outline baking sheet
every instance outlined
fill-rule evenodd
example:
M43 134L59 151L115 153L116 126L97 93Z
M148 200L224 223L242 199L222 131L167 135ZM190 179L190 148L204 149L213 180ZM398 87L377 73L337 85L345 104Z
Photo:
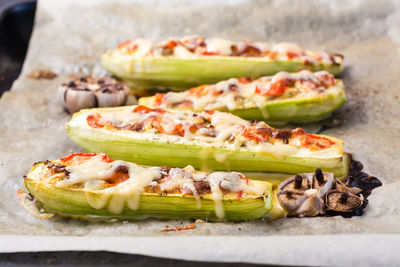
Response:
M38 4L34 31L21 76L0 100L0 231L0 251L81 250L103 249L114 251L199 260L262 262L267 263L298 264L351 265L357 257L367 264L394 264L400 260L394 249L398 247L400 228L400 184L398 176L400 172L400 143L397 139L400 135L400 93L398 80L400 70L400 1L349 1L344 4L340 1L253 1L249 0L223 1L171 1L41 0ZM64 123L70 119L57 102L56 94L58 85L67 80L69 75L83 73L101 75L106 73L98 61L102 53L125 40L142 37L161 40L170 36L181 36L187 34L198 34L211 37L216 36L238 40L245 39L265 41L290 41L299 43L310 49L322 49L345 54L345 71L342 76L346 86L349 100L334 116L344 121L340 127L329 129L323 133L345 139L345 148L363 162L368 172L382 179L385 186L374 190L364 216L347 219L341 217L323 218L281 219L271 223L256 221L240 223L200 223L195 230L174 233L159 232L167 223L170 227L193 222L188 220L127 222L85 222L56 218L46 221L34 218L19 206L15 191L23 186L22 176L27 173L34 162L56 158L82 150L69 140L64 131ZM36 69L50 69L58 75L54 80L36 80L25 77ZM198 241L208 245L200 254ZM330 249L321 250L322 243ZM248 242L248 246L238 246L243 242ZM360 251L356 255L350 251Z

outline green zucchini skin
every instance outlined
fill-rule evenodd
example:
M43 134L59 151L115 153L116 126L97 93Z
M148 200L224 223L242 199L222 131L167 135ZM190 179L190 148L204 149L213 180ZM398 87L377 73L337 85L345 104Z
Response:
M224 198L222 201L225 213L225 219L216 218L215 209L215 202L209 197L201 199L201 209L197 209L197 203L193 196L169 195L163 194L145 193L139 196L139 208L136 210L131 210L125 205L121 213L116 214L109 211L110 199L116 195L111 195L105 207L98 209L93 208L88 202L87 197L97 199L102 197L101 191L86 192L81 189L66 189L53 186L51 184L41 183L34 179L29 178L29 173L25 180L25 186L30 193L38 200L40 204L46 211L65 217L69 217L79 219L101 219L141 220L148 218L155 218L174 219L183 218L202 219L212 221L230 220L231 221L240 221L264 217L272 208L272 204L273 198L271 185L269 188L268 196L256 198L243 198L239 200ZM37 163L33 168L39 168L41 163Z
M101 131L97 129L83 129L76 126L72 126L72 122L76 116L90 110L81 110L79 113L75 113L71 121L66 124L66 131L72 141L86 150L90 152L105 153L113 158L132 162L144 165L160 166L183 167L191 165L196 169L206 171L215 170L249 172L266 172L294 174L308 172L313 172L316 168L320 168L324 171L333 173L337 176L343 176L346 172L348 168L348 163L345 154L337 157L326 158L312 157L306 157L284 156L279 157L265 153L253 151L235 150L230 150L225 148L213 147L204 147L200 145L193 145L174 143L160 140L156 141L151 141L135 139L131 137L123 136L107 131ZM101 112L102 109L95 109Z
M235 115L247 120L265 121L271 125L283 125L289 122L302 123L306 123L321 120L331 115L331 113L340 107L346 102L346 97L343 84L340 80L337 86L342 89L331 93L327 93L312 97L297 98L271 101L260 108L259 107L236 109L231 110L219 109L221 111L226 112L230 112ZM151 107L155 97L143 97L139 99L139 105L147 105Z
M305 69L316 71L325 70L335 75L339 75L343 69L343 65L339 64L335 65L318 64L306 65L299 61L289 61L267 60L262 58L246 57L203 57L187 59L173 58L168 57L160 58L135 58L128 56L112 56L109 51L103 55L101 61L103 66L110 72L124 80L128 85L141 93L153 88L162 89L169 89L175 91L181 91L198 85L215 83L229 78L250 77L254 79L262 76L273 75L280 71L295 72Z

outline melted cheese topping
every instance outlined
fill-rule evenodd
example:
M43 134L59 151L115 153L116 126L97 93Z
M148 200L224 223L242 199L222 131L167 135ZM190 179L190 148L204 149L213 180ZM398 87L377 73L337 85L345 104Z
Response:
M156 96L162 101L151 101L147 105L152 107L171 108L188 109L196 111L201 111L207 109L232 110L259 107L265 119L269 119L269 115L263 107L264 106L279 101L291 99L301 99L330 94L335 95L343 93L343 90L333 76L325 71L313 73L307 70L304 70L294 74L290 74L286 72L280 72L273 76L263 77L251 82L240 82L240 79L233 78L226 81L222 81L214 85L194 88L190 90L178 93L172 92ZM287 85L283 84L285 82L289 83Z
M207 197L209 194L215 202L215 213L218 218L224 218L225 216L223 205L223 200L225 195L237 194L235 199L239 199L243 196L250 197L262 197L266 195L268 184L261 185L248 180L244 175L236 172L219 172L209 173L197 172L190 166L183 168L173 168L168 170L164 170L159 167L147 167L128 162L120 161L105 162L102 154L95 154L92 157L83 159L78 154L73 159L66 162L62 161L54 161L49 164L56 164L64 167L68 174L53 173L51 166L46 170L40 169L49 175L36 175L43 182L53 183L56 187L67 188L80 188L85 191L88 204L95 209L107 208L108 211L113 214L120 214L126 207L132 210L136 210L140 208L140 195L147 192L151 187L158 188L155 192L171 192L176 195L176 189L181 195L192 194L196 201L198 210L202 208L200 196ZM127 171L125 180L113 185L107 185L107 180L113 178L122 168ZM196 188L196 182L205 183L210 189L210 193L205 189L201 189L200 193Z
M120 44L117 49L111 52L115 56L120 56L128 55L135 58L152 57L162 57L191 58L213 56L221 56L248 57L261 58L269 60L281 60L285 61L292 60L300 61L304 64L314 64L320 62L328 65L337 64L342 64L343 57L337 54L330 54L320 51L307 51L299 45L288 43L269 43L245 41L237 42L219 38L207 38L196 36L188 36L180 39L172 38L161 42L157 42L141 39L134 40L125 42Z
M214 111L205 111L198 113L181 110L153 110L142 106L125 107L87 110L76 114L69 123L70 127L97 131L109 134L141 140L168 142L195 145L206 147L217 147L230 150L239 150L261 152L279 158L285 156L305 157L314 156L321 158L341 158L343 154L343 141L332 137L313 135L308 134L303 131L293 131L289 138L274 137L273 133L279 133L279 130L273 129L262 121L251 126L249 122L229 113ZM95 127L88 124L89 119L94 117L98 115L100 127ZM150 111L141 113L131 111L144 108Z

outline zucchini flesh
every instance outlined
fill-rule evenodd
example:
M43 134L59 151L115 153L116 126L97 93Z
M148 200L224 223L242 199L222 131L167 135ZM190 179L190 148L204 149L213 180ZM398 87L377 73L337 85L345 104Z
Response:
M231 79L211 85L205 85L183 92L175 93L159 94L149 97L143 97L139 99L139 105L143 105L155 108L159 107L164 108L184 109L191 110L198 112L203 110L210 109L224 111L228 111L235 115L247 120L262 120L274 125L279 125L289 122L298 122L302 123L315 121L323 119L330 115L334 111L345 103L346 99L343 82L334 78L329 74L325 72L311 73L305 70L295 74L282 73L269 77L263 77L254 81L250 81L244 78L236 79ZM273 88L263 94L257 93L260 87L264 87ZM292 84L290 85L282 86L283 81ZM279 91L273 89L278 87ZM325 85L327 81L330 85Z
M166 47L162 44L157 44L135 40L122 45L113 51L109 51L102 56L102 65L113 74L123 79L130 86L144 91L154 88L178 91L206 83L213 83L233 77L249 77L256 78L267 75L271 75L281 71L296 72L302 69L308 69L312 71L325 70L335 75L341 74L343 67L342 63L343 59L341 55L306 51L298 46L282 48L285 51L274 52L274 55L268 54L255 56L250 54L242 56L216 52L212 56L209 52L201 54L189 51L181 41L176 41L177 45L173 49L173 53L169 55L157 54L158 49L152 49L151 46L158 46L161 50ZM148 47L148 50L138 49L138 52L127 51L127 46ZM271 49L279 49L288 44L273 44ZM326 59L321 61L317 55L319 53L323 54ZM257 43L250 46L256 47ZM181 54L182 50L186 52Z
M148 218L188 218L210 220L231 220L236 221L261 218L267 214L272 208L272 186L265 182L248 180L251 186L258 187L263 193L248 193L238 196L237 193L225 192L221 201L224 212L224 217L219 216L216 210L216 203L211 193L200 193L200 205L193 195L186 195L182 193L159 193L143 192L139 195L137 208L133 208L127 203L136 196L119 190L109 191L105 189L88 189L78 185L59 187L49 175L49 169L45 161L35 164L25 179L25 185L28 190L46 211L62 216L83 219L101 219L114 218L126 220L136 220Z
M347 157L343 150L343 141L332 137L312 135L318 138L329 139L335 144L327 149L313 150L301 148L294 153L289 153L286 149L292 149L293 145L277 144L271 145L269 150L258 150L255 146L235 148L216 142L209 143L184 137L163 134L155 132L151 133L103 128L92 128L87 123L87 117L93 114L99 114L115 119L137 107L132 107L106 108L82 110L74 115L70 122L66 124L66 130L72 141L88 151L105 153L116 159L124 160L146 165L164 165L174 167L183 167L190 164L196 169L205 170L230 170L249 172L267 172L295 174L305 172L313 172L317 167L325 171L332 172L337 176L342 176L346 173L348 166ZM171 110L165 110L169 113L182 115L183 111ZM220 115L228 114L233 121L240 119L230 114L219 112Z

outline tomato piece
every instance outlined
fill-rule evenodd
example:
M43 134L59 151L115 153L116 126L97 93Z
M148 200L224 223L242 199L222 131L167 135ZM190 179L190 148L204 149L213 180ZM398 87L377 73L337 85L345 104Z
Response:
M286 90L292 83L293 82L288 79L281 79L275 82L271 82L269 88L267 87L261 87L257 86L256 89L256 94L262 95L265 96L271 96L275 97L280 95L284 93Z
M327 73L320 73L317 75L316 76L319 82L323 85L327 87L333 86L335 83L335 81L334 76Z
M157 93L154 97L154 101L155 105L160 106L162 104L165 94Z
M197 97L201 97L207 95L209 92L208 87L210 86L206 84L207 85L203 85L195 87L187 91L191 95L195 95Z
M327 148L335 144L335 142L327 138L321 136L310 134L306 134L303 138L304 142L304 146L313 150L314 149L322 149Z
M122 49L125 48L126 50L126 52L131 53L135 52L138 48L138 44L134 43L134 41L126 41L118 45L118 49Z
M256 141L257 143L262 142L267 142L269 141L272 130L268 128L259 128L251 127L241 126L239 133L248 139Z
M247 185L249 184L249 180L246 176L242 176L239 178L245 180Z
M213 115L215 112L215 110L204 110L204 112L210 115Z
M294 58L299 56L300 55L296 52L292 51L287 51L289 52L286 52L287 57L290 59Z
M176 124L172 132L172 135L178 135L183 137L185 133L185 131L182 124Z
M251 77L241 77L237 79L239 80L238 81L243 84L251 83L253 81Z
M172 130L168 131L163 127L164 122L163 124L162 118L158 116L155 116L150 119L150 121L151 127L162 133L170 135L175 135L184 136L184 134L185 132L182 124L176 124Z
M88 125L93 128L101 128L105 126L107 124L102 122L99 120L103 117L98 113L94 113L94 114L88 116L86 120L87 120Z
M178 42L174 40L171 40L167 41L164 45L163 43L163 48L169 49L173 50L178 44Z
M238 200L242 197L243 191L244 190L239 190L241 191L238 191L235 199Z
M209 56L215 55L219 55L220 53L221 52L213 51L204 51L200 54L205 55L211 55Z
M103 161L109 163L115 161L107 155L102 153L87 153L81 152L79 153L74 153L70 155L60 159L61 161L66 162L70 161L73 159L79 162L80 163L89 159L96 156L101 155L102 162Z
M128 45L133 41L131 40L127 40L129 41L125 41L119 44L117 48L120 49Z
M155 112L161 114L167 113L166 112L166 111L162 109L158 108L155 109L149 108L145 106L139 106L135 107L132 111L132 112L142 114L150 113L151 112Z

